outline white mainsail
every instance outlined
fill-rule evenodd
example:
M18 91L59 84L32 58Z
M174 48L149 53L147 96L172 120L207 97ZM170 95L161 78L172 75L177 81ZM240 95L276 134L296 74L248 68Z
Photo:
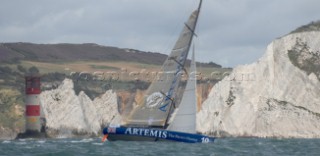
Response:
M167 129L169 130L182 132L191 133L196 133L196 112L197 108L196 81L196 65L194 55L194 49L193 49L191 65L190 64L189 76L185 90L181 102L173 120Z
M181 80L181 76L184 70L185 61L186 61L196 26L202 2L202 0L200 2L198 9L192 13L185 25L172 51L167 59L164 63L162 67L161 71L153 81L149 87L142 102L137 104L139 105L134 108L125 120L124 124L128 126L144 126L166 127L167 123L168 117L172 111L172 107L174 107L178 99L181 99L181 95L177 95L177 91Z

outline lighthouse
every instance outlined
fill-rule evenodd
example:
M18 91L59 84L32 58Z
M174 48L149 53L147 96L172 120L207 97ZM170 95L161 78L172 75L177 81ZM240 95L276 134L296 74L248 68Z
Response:
M40 76L27 76L25 77L26 89L25 88L26 96L26 101L25 105L26 109L25 116L26 114L26 132L40 132L41 128L40 117L40 96L41 90L40 85L41 87L40 80Z
M16 139L23 138L46 138L47 136L45 132L45 127L46 123L45 122L45 118L41 117L41 113L40 98L41 89L40 76L30 75L32 76L26 76L25 79L25 92L26 96L25 105L25 117L26 121L25 128L25 132L23 133L19 133Z

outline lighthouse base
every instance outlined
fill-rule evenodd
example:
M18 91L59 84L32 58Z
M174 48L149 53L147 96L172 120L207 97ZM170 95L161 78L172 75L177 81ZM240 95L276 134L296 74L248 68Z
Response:
M37 131L27 130L27 131L23 133L19 133L16 138L16 139L20 139L33 138L39 139L44 138L48 138L48 136L45 132L41 132Z

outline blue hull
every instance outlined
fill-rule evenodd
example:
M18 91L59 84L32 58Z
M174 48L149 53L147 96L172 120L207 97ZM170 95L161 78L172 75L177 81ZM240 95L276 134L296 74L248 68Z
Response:
M108 134L108 140L114 141L115 140L121 140L142 141L142 140L149 141L164 141L162 140L171 141L181 142L192 143L207 143L214 142L214 138L203 135L186 133L182 132L170 131L162 129L147 128L129 127L107 127L103 129L103 133L104 135Z

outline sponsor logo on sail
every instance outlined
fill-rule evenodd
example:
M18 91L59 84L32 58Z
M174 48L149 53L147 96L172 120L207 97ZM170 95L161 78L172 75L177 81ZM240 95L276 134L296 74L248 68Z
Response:
M160 93L160 92L156 92L152 94L147 97L147 102L146 106L150 108L152 108L161 104L164 98L163 94Z

